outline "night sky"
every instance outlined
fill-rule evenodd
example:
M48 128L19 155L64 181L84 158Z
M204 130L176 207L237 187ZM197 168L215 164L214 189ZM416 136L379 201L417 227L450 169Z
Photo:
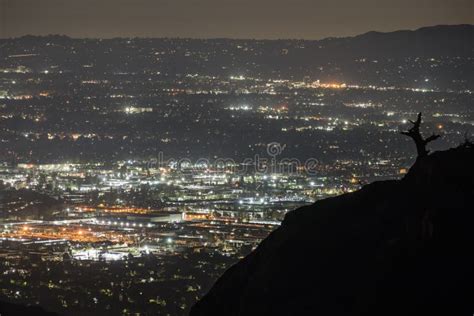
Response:
M388 31L403 29L410 29L439 24L474 24L474 0L400 0L396 1L380 0L0 0L0 37L14 37L29 34L41 35L52 34L64 34L74 37L182 37L209 38L221 37L238 38L294 38L317 39L332 36L344 36L360 34L371 30Z

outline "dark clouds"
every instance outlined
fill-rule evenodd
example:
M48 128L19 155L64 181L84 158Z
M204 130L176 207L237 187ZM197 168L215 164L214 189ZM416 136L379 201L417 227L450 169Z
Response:
M396 1L378 0L0 0L0 37L20 36L26 34L65 34L75 37L113 37L117 36L180 37L221 37L244 38L302 38L315 39L330 36L354 35L371 30L388 31L400 29L412 29L424 26L439 24L447 24L474 23L474 0L402 0Z

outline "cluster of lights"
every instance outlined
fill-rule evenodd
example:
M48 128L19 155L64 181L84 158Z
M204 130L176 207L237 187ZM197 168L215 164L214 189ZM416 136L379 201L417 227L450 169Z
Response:
M137 223L124 222L110 221L95 221L96 224L103 225L109 225L127 227L137 227L141 228L146 226L147 227L149 228L152 227L152 224L148 223L147 225L143 225L142 223L137 224Z

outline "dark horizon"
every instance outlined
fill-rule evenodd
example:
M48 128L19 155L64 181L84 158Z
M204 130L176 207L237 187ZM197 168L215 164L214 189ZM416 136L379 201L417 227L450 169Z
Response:
M86 1L81 2L49 0L39 2L28 0L0 0L0 38L11 38L32 35L42 36L60 33L73 38L113 38L122 37L211 39L215 38L238 39L292 39L317 40L330 37L348 37L372 31L389 32L400 30L413 30L427 26L440 25L474 24L473 5L471 1L460 0L454 1L441 0L431 1L418 0L414 1L403 0L402 2L365 0L355 3L351 1L341 0L329 2L300 0L296 3L283 0L272 1L264 0L252 3L247 0L221 2L213 0L206 0L199 2L166 1L162 0L151 3L145 0L131 2L127 0L94 2Z
M11 39L18 39L24 37L52 37L56 36L61 37L66 37L75 40L100 40L123 39L166 39L189 40L224 40L247 41L306 41L308 42L321 41L329 39L337 39L352 38L365 35L370 33L387 34L401 32L414 32L425 29L441 27L474 27L474 24L469 24L464 23L460 24L440 24L423 26L413 29L400 29L389 31L370 30L360 33L348 36L335 36L325 37L318 39L290 38L243 38L221 37L164 37L166 36L158 37L135 36L131 37L122 36L110 37L75 37L60 33L52 34L54 33L41 35L29 34L13 37L0 37L0 40Z

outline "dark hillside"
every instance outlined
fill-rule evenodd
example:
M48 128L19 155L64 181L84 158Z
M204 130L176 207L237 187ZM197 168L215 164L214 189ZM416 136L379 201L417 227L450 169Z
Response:
M311 206L301 208L288 214L281 227L264 240L257 249L226 272L205 297L194 306L191 315L379 315L472 315L474 311L474 256L472 251L474 244L474 148L469 143L454 149L434 153L418 160L404 179L372 183L356 192L316 202Z

